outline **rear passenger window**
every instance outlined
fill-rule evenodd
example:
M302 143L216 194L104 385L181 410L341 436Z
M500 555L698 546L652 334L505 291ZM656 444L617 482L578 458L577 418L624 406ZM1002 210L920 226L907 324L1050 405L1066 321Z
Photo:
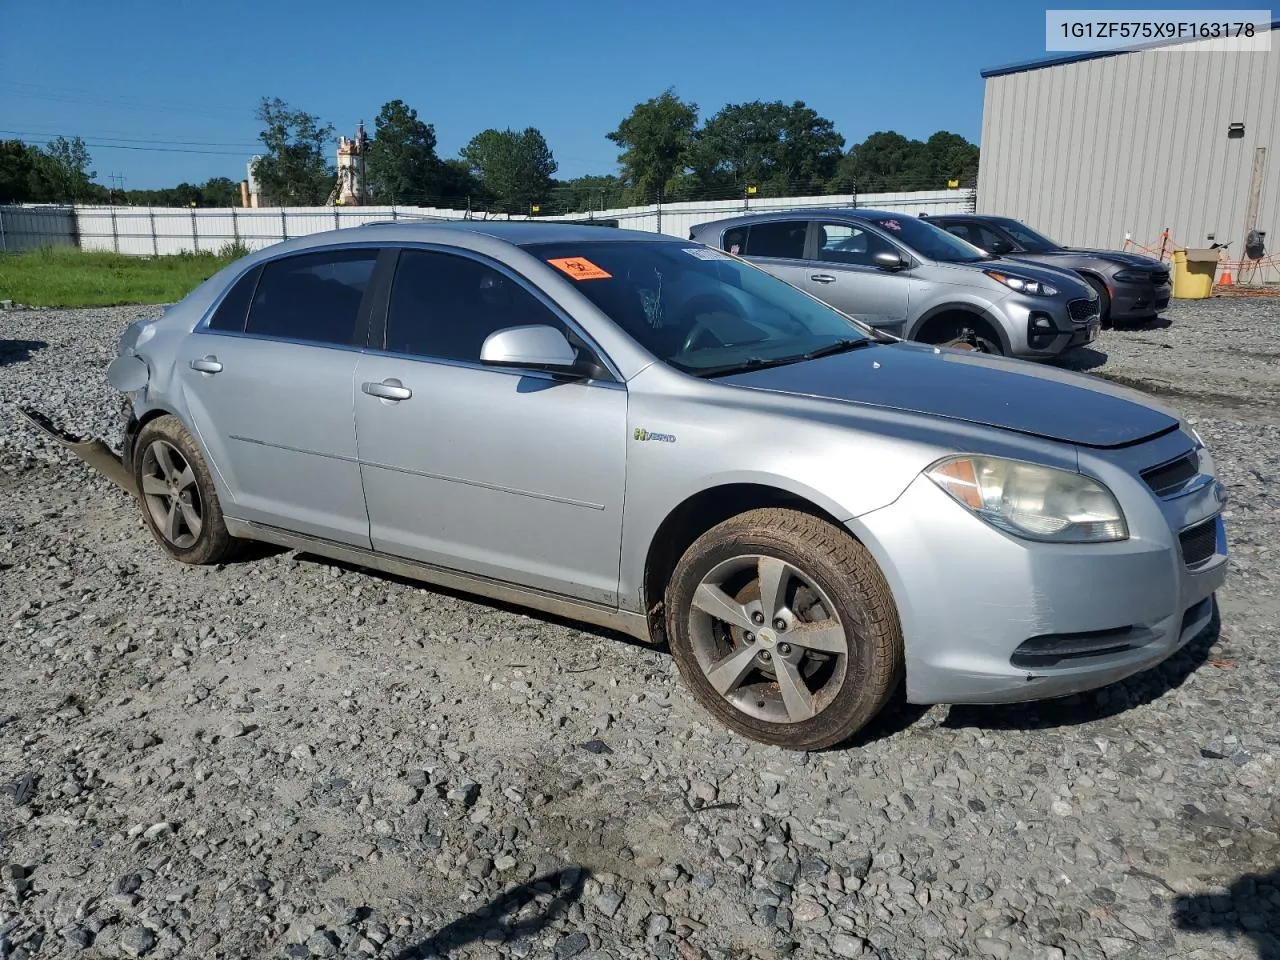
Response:
M372 275L378 254L376 249L327 251L284 258L265 264L249 311L247 333L336 345L359 345L364 336L358 334L361 302Z
M806 222L777 222L751 225L746 240L746 246L742 252L744 256L802 259L804 255L806 227Z
M256 267L249 271L228 291L210 319L208 327L214 330L241 332L245 330L247 313L261 269Z

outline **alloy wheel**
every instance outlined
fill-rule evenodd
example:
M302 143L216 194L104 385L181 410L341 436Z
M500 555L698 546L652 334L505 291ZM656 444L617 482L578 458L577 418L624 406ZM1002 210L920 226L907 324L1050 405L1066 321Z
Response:
M145 449L141 467L141 492L150 515L157 529L167 542L179 549L189 549L197 542L203 527L202 505L194 471L178 448L164 440L156 439Z
M849 658L847 636L833 602L812 579L794 565L768 555L743 555L721 562L706 574L694 593L689 616L690 637L697 663L716 692L740 712L770 723L799 723L814 718L833 701L845 682Z

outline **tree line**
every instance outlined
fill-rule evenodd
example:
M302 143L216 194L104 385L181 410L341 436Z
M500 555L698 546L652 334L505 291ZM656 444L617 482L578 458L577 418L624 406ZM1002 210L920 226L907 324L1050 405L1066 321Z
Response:
M669 90L636 105L606 137L618 147L619 173L557 180L558 163L539 129L483 129L452 158L439 156L435 128L402 100L387 101L378 112L364 162L367 183L375 203L444 206L517 214L582 212L665 201L933 189L975 184L979 148L958 134L940 130L924 141L881 130L850 146L832 123L801 101L752 101L728 105L702 120L698 106ZM225 177L156 191L111 191L96 182L82 141L59 138L42 150L16 141L0 142L0 201L121 202L154 205L238 206L238 185ZM253 173L272 205L312 206L326 203L336 183L334 125L276 98L263 98L256 112L264 149Z

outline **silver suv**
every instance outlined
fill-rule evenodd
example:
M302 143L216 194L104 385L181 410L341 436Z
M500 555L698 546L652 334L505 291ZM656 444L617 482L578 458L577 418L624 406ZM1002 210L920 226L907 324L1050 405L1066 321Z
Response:
M999 259L921 219L892 212L863 209L805 209L743 216L694 226L689 238L743 257L848 314L892 334L935 345L960 347L1034 360L1051 360L1067 349L1094 341L1100 328L1099 296L1078 274L1056 268Z

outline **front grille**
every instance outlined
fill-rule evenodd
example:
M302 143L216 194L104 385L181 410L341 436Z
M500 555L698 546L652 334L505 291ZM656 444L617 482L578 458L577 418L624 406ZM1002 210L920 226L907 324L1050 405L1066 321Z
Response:
M1142 471L1141 476L1151 489L1159 495L1175 490L1197 475L1199 471L1198 455L1193 451L1171 461Z
M1032 668L1053 666L1061 661L1119 653L1141 646L1151 641L1152 635L1150 631L1136 629L1132 626L1087 632L1043 635L1026 640L1013 653L1010 658L1011 665L1022 668Z
M1168 284L1170 280L1170 276L1168 270L1156 270L1151 272L1151 281L1156 285L1161 285Z
M1179 535L1179 539L1184 561L1187 566L1194 566L1207 560L1214 555L1216 548L1216 519L1209 519L1184 531Z
M1099 316L1099 305L1098 300L1075 299L1068 303L1068 308L1072 321L1076 323L1086 323Z

